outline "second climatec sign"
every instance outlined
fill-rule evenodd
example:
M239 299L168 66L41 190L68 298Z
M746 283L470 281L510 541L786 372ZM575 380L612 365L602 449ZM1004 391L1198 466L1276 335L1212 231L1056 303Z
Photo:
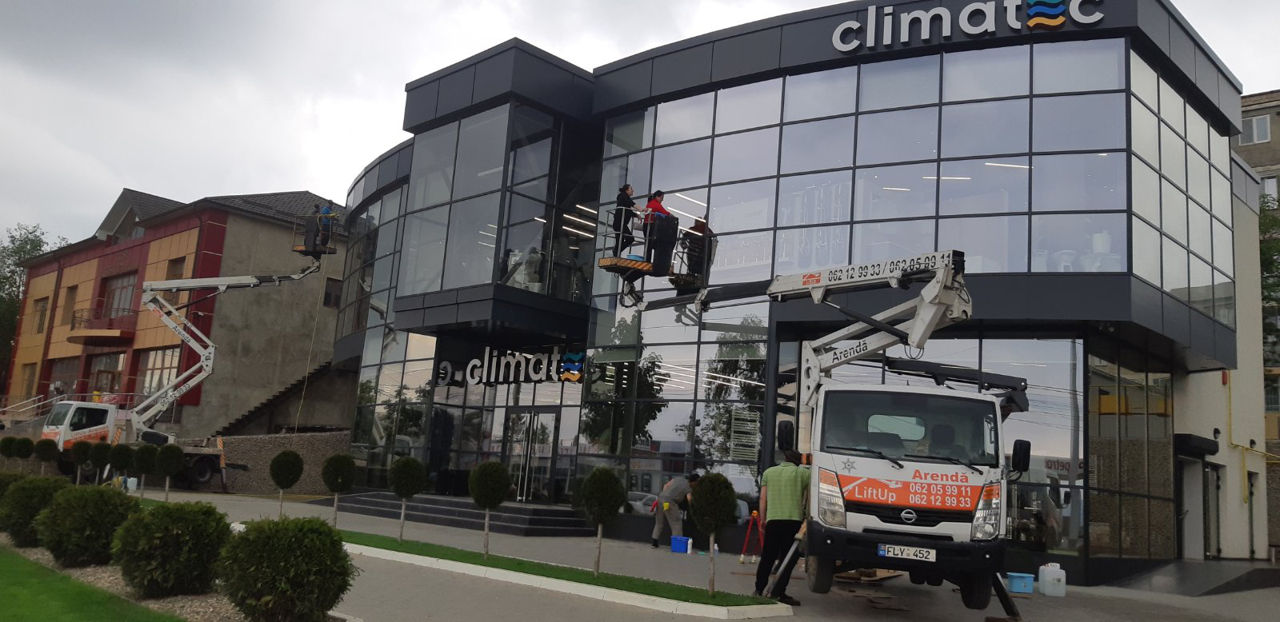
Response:
M832 35L832 44L839 52L853 52L858 50L951 39L956 32L973 37L995 34L1001 21L1013 30L1057 30L1069 20L1081 25L1095 25L1105 17L1100 8L1104 0L988 0L967 4L956 13L946 7L895 12L895 7L870 4L860 11L860 18L846 21L837 26Z

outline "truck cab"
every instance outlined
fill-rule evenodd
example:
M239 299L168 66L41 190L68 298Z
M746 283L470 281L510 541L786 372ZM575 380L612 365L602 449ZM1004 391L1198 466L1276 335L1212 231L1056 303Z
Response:
M91 402L64 401L55 404L45 419L41 435L41 439L54 439L61 450L68 450L75 442L82 441L93 442L111 441L112 430L115 426L116 422L122 420L121 412L115 404Z
M908 572L913 582L939 585L945 580L959 586L966 607L981 609L989 605L992 576L1003 569L1007 475L1012 471L1001 448L1002 403L1000 397L969 391L904 386L823 384L819 389L810 438L812 468L809 522L805 539L809 588L818 593L829 591L834 573L861 568L883 568ZM1014 454L1029 454L1029 444L1020 440Z

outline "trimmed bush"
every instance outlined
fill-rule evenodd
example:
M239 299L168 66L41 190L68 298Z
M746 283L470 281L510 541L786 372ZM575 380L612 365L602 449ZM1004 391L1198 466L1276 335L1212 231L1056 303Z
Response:
M110 463L110 456L112 445L104 441L100 441L92 445L90 453L90 461L95 471L95 481L99 481L103 474L104 470Z
M57 461L61 453L59 450L57 443L54 439L41 439L34 444L34 452L36 457L41 463L41 476L45 475L45 469L47 464Z
M395 461L389 469L389 481L392 491L402 502L400 521L399 541L403 541L404 526L408 499L425 490L428 483L428 473L424 465L416 459L411 457L402 457Z
M333 527L337 526L339 494L351 492L354 485L357 469L353 457L347 454L337 454L326 459L322 467L322 479L327 489L334 494L333 519Z
M470 493L474 501L485 513L483 544L483 554L486 559L489 551L489 535L490 511L500 506L505 499L511 487L510 475L506 466L499 462L491 461L480 465L470 473L468 483Z
M339 532L320 519L312 518L250 521L242 533L233 535L225 547L218 565L218 575L222 582L221 589L245 617L254 622L300 621L324 621L328 611L338 603L350 587L357 571L343 545Z
M112 446L109 458L109 462L113 475L123 477L127 475L128 469L132 466L133 458L133 448L122 443Z
M292 487L299 481L304 469L304 463L302 458L297 452L290 450L284 450L276 455L272 460L269 467L270 477L279 490L279 508L278 517L283 517L283 497L284 491Z
M159 505L130 516L116 532L111 547L114 562L120 566L125 583L146 599L186 594L202 594L212 591L217 563L222 549L231 536L230 527L224 514L208 503L177 503Z
M736 522L737 498L731 483L721 473L710 473L700 478L693 486L690 510L698 529L710 535L709 552L710 568L709 592L715 594L715 563L716 535L722 529Z
M141 497L145 498L145 490L146 476L155 471L157 458L159 447L148 443L144 443L137 448L133 453L133 459L130 469L130 473L139 479L139 492Z
M4 494L11 485L28 477L27 475L18 473L8 473L0 472L0 499L3 499ZM4 530L2 526L0 526L0 530Z
M34 525L37 515L51 503L55 494L69 485L66 480L59 478L28 477L10 485L0 502L0 527L9 533L16 547L35 547L39 541Z
M76 441L71 448L71 457L76 469L76 485L80 484L84 465L90 462L93 445L87 441Z
M140 504L120 490L102 487L69 487L58 491L48 506L37 515L35 525L40 544L49 550L55 559L64 567L76 567L107 564L112 560L111 549L112 536L131 514L139 510Z
M0 437L0 457L4 458L7 466L8 459L13 457L13 446L17 439L16 437L7 436L3 437Z
M169 496L169 490L171 478L181 472L185 465L185 457L181 448L175 444L165 444L158 449L155 466L154 473L165 478L165 495L164 499L167 503Z
M13 444L13 456L21 460L28 460L32 455L34 451L34 441L26 437L18 437Z
M625 488L613 469L606 467L596 467L583 482L577 494L582 498L577 501L587 517L597 528L597 548L593 572L598 577L602 550L603 527L618 517L619 510L626 504L627 497Z

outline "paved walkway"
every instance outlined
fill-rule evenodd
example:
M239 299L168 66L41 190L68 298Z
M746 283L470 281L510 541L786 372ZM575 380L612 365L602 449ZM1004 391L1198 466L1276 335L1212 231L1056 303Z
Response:
M371 622L410 620L487 620L514 617L533 620L628 622L632 620L665 620L679 617L624 606L368 558L356 558L361 574L337 611ZM1083 620L1102 622L1158 619L1162 622L1271 621L1280 602L1280 588L1210 597L1194 598L1124 589L1071 587L1066 600L1035 596L1017 601L1026 620ZM844 619L899 621L982 621L986 615L1002 615L996 602L984 612L965 610L951 587L913 586L903 577L873 588L838 585L827 596L808 593L802 572L796 574L789 592L804 603L796 609L795 621ZM705 555L677 555L639 543L605 540L602 567L604 571L702 587L707 583L710 562ZM590 569L596 551L594 538L539 538L491 534L491 553ZM276 517L278 505L273 498L172 492L171 500L199 500L214 503L234 521ZM479 551L482 535L477 531L409 522L405 538ZM717 561L717 588L744 594L751 592L755 566L738 564L736 555L722 554ZM342 512L339 517L339 528L395 537L398 521ZM332 508L286 501L285 513L292 516L332 517Z

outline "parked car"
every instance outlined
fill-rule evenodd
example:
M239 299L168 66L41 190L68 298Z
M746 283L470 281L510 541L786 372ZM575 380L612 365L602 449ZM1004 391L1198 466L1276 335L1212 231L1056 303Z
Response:
M654 505L657 500L657 496L652 494L641 492L632 491L628 493L628 503L631 507L634 514L652 514Z

